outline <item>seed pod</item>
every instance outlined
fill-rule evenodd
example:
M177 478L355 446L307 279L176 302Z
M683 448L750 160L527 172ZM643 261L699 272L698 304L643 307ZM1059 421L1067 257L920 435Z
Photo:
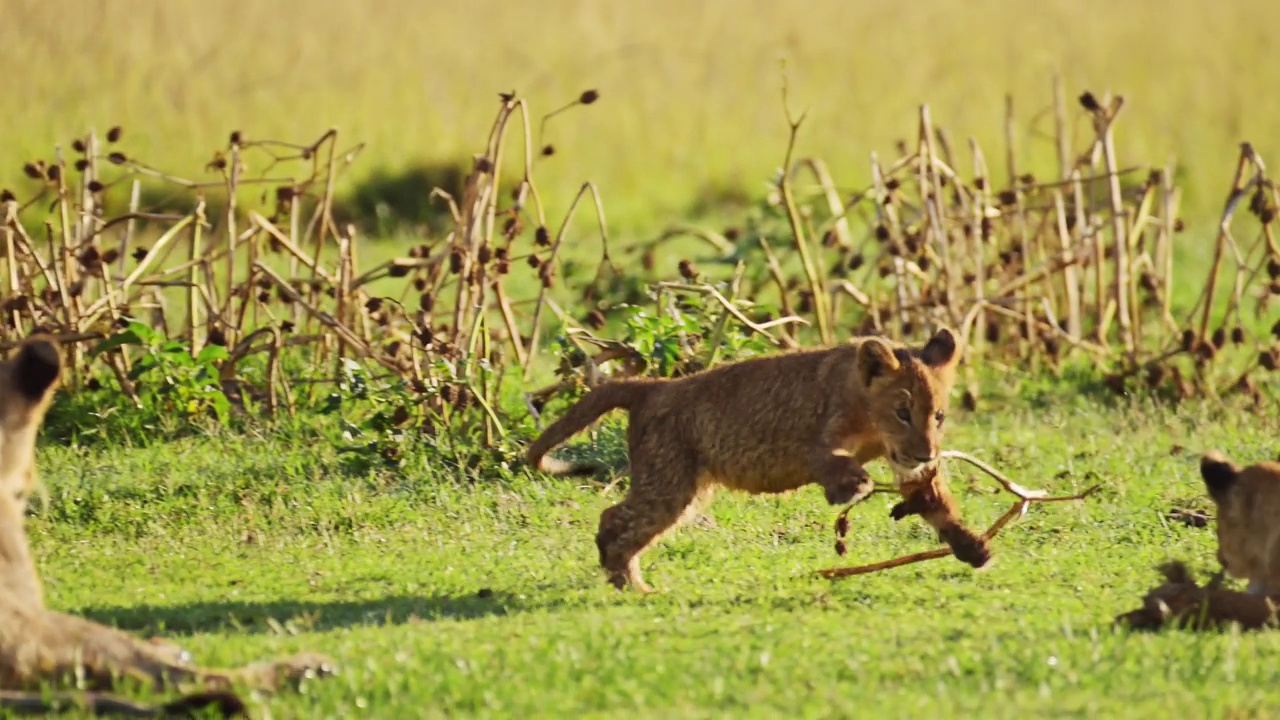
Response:
M434 300L431 293L422 293L419 298L419 307L422 312L429 313L433 310Z
M1240 326L1235 326L1231 332L1231 339L1234 345L1241 345L1245 340L1245 334L1244 329Z
M678 269L680 274L685 280L694 281L698 277L699 273L697 269L692 262L686 259L679 260Z
M542 156L547 157L554 155L555 149L552 144L547 144L542 148L541 153Z
M109 143L115 143L120 140L122 133L122 128L119 126L114 126L109 129L106 135L106 138Z
M595 102L599 97L598 91L594 89L588 89L590 90L583 91L579 97L578 102L584 105L589 105Z
M376 312L382 307L383 299L379 297L372 297L366 301L365 306L366 311L371 313Z
M541 225L535 230L535 245L542 247L546 247L551 245L551 242L547 228Z
M847 551L847 546L843 540L838 540L835 544L835 552L840 556L846 555Z
M454 248L450 253L449 259L450 265L450 272L453 274L458 274L462 270L464 258L462 251L458 248Z
M1220 349L1225 346L1226 338L1226 332L1225 328L1221 326L1214 330L1212 337L1212 344L1215 350Z

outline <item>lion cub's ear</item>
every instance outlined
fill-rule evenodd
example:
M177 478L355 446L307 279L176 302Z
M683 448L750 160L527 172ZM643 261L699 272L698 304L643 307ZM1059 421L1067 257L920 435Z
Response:
M922 349L919 356L922 362L928 366L937 369L948 367L955 363L959 359L958 344L956 338L952 331L944 327L937 330Z
M891 348L882 340L876 337L872 337L863 341L857 353L856 366L858 378L863 386L868 386L876 379L901 368L901 364Z
M1240 472L1240 468L1226 458L1224 454L1216 450L1211 450L1202 457L1200 465L1200 471L1209 494L1216 503L1224 499L1234 484Z

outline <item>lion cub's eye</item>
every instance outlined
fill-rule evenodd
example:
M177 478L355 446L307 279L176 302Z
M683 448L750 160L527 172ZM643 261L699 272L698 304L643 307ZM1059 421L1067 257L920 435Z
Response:
M945 413L940 410L935 413L935 417L939 427L941 427L945 419Z
M906 406L899 406L895 411L898 419L905 424L910 424L911 418L910 409Z

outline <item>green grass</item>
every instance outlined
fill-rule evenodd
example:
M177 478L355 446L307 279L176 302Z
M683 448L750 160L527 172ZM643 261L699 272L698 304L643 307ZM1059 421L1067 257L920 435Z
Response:
M560 217L581 181L599 182L615 229L653 230L720 196L757 192L783 158L786 129L780 101L779 59L787 59L795 107L810 109L798 152L824 157L842 187L852 191L869 181L869 153L892 154L894 141L914 137L917 105L928 102L935 122L951 131L962 169L969 171L966 137L978 138L996 175L1004 181L1003 95L1014 93L1020 164L1045 176L1054 170L1050 77L1060 71L1071 99L1084 90L1120 92L1128 101L1116 131L1122 162L1164 164L1172 155L1186 168L1188 214L1217 213L1231 175L1240 140L1252 140L1266 160L1280 152L1268 138L1280 117L1280 73L1267 30L1280 22L1280 5L1267 0L1139 2L1077 0L886 3L822 0L798 6L729 0L597 4L558 0L522 5L486 0L457 5L391 0L371 9L337 0L287 0L266 5L169 0L84 5L76 0L9 0L0 16L0 64L7 68L5 131L0 153L0 186L22 185L20 166L89 129L124 125L128 151L178 174L197 174L233 129L252 137L308 142L334 125L349 144L368 143L351 180L421 164L463 161L481 150L497 109L497 92L515 89L533 102L534 120L593 87L602 100L554 119L544 139L558 148L538 173L552 217ZM1088 122L1072 101L1076 147L1089 136Z
M1168 523L1162 516L1172 505L1208 508L1196 468L1196 453L1215 445L1245 461L1275 456L1276 417L1198 404L1171 409L1040 389L1027 382L1016 398L978 416L956 411L947 444L989 460L1025 485L1068 493L1099 480L1105 489L1088 502L1034 507L995 541L996 564L978 573L950 558L832 583L811 574L819 568L877 560L935 545L918 518L895 524L887 517L891 499L876 495L852 514L848 557L833 552L832 511L812 487L787 497L751 498L723 492L707 509L715 524L684 527L644 556L645 577L664 592L646 598L610 589L597 569L593 536L599 512L621 496L599 484L536 477L490 465L478 472L461 471L446 452L418 450L399 472L356 473L304 427L240 436L221 433L129 450L91 450L43 445L38 456L53 504L31 520L33 542L52 606L135 631L170 635L205 663L235 664L300 650L327 652L341 664L341 675L265 701L271 717L520 717L633 715L642 717L781 716L1129 717L1269 715L1280 709L1270 658L1280 647L1277 635L1167 633L1129 636L1109 627L1114 615L1137 607L1142 593L1157 581L1152 566L1174 556L1205 572L1213 567L1213 531ZM949 474L968 521L983 528L1008 505L989 480L958 466ZM592 452L618 458L622 425L616 418L603 426Z

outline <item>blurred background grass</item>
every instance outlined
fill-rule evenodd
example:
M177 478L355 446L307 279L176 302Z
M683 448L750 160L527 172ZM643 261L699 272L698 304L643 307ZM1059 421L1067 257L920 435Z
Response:
M615 232L646 232L746 193L758 196L785 151L786 130L780 97L779 59L787 58L794 106L809 109L799 152L825 158L842 188L866 183L870 151L891 152L895 140L913 135L918 103L930 103L935 122L949 129L960 151L971 134L981 141L993 170L1003 170L1003 94L1013 92L1019 125L1020 162L1053 173L1051 77L1060 71L1072 98L1085 90L1122 93L1128 100L1116 132L1123 163L1163 164L1176 155L1186 193L1183 212L1203 221L1219 209L1241 139L1253 141L1265 159L1279 157L1280 67L1270 50L1280 6L1271 0L1106 2L1099 0L981 0L903 3L827 0L793 4L752 0L605 2L578 0L432 2L411 0L230 2L191 0L5 0L0 6L0 63L5 69L4 143L0 143L0 185L22 187L21 165L85 131L123 124L129 152L173 172L195 177L233 129L252 137L308 142L335 125L348 143L369 143L347 182L421 165L464 160L482 148L502 91L515 90L532 101L535 114L550 112L590 87L600 90L601 101L555 118L544 139L558 148L537 176L553 218L562 214L579 182L598 182ZM1077 144L1089 134L1088 122L1072 100Z

